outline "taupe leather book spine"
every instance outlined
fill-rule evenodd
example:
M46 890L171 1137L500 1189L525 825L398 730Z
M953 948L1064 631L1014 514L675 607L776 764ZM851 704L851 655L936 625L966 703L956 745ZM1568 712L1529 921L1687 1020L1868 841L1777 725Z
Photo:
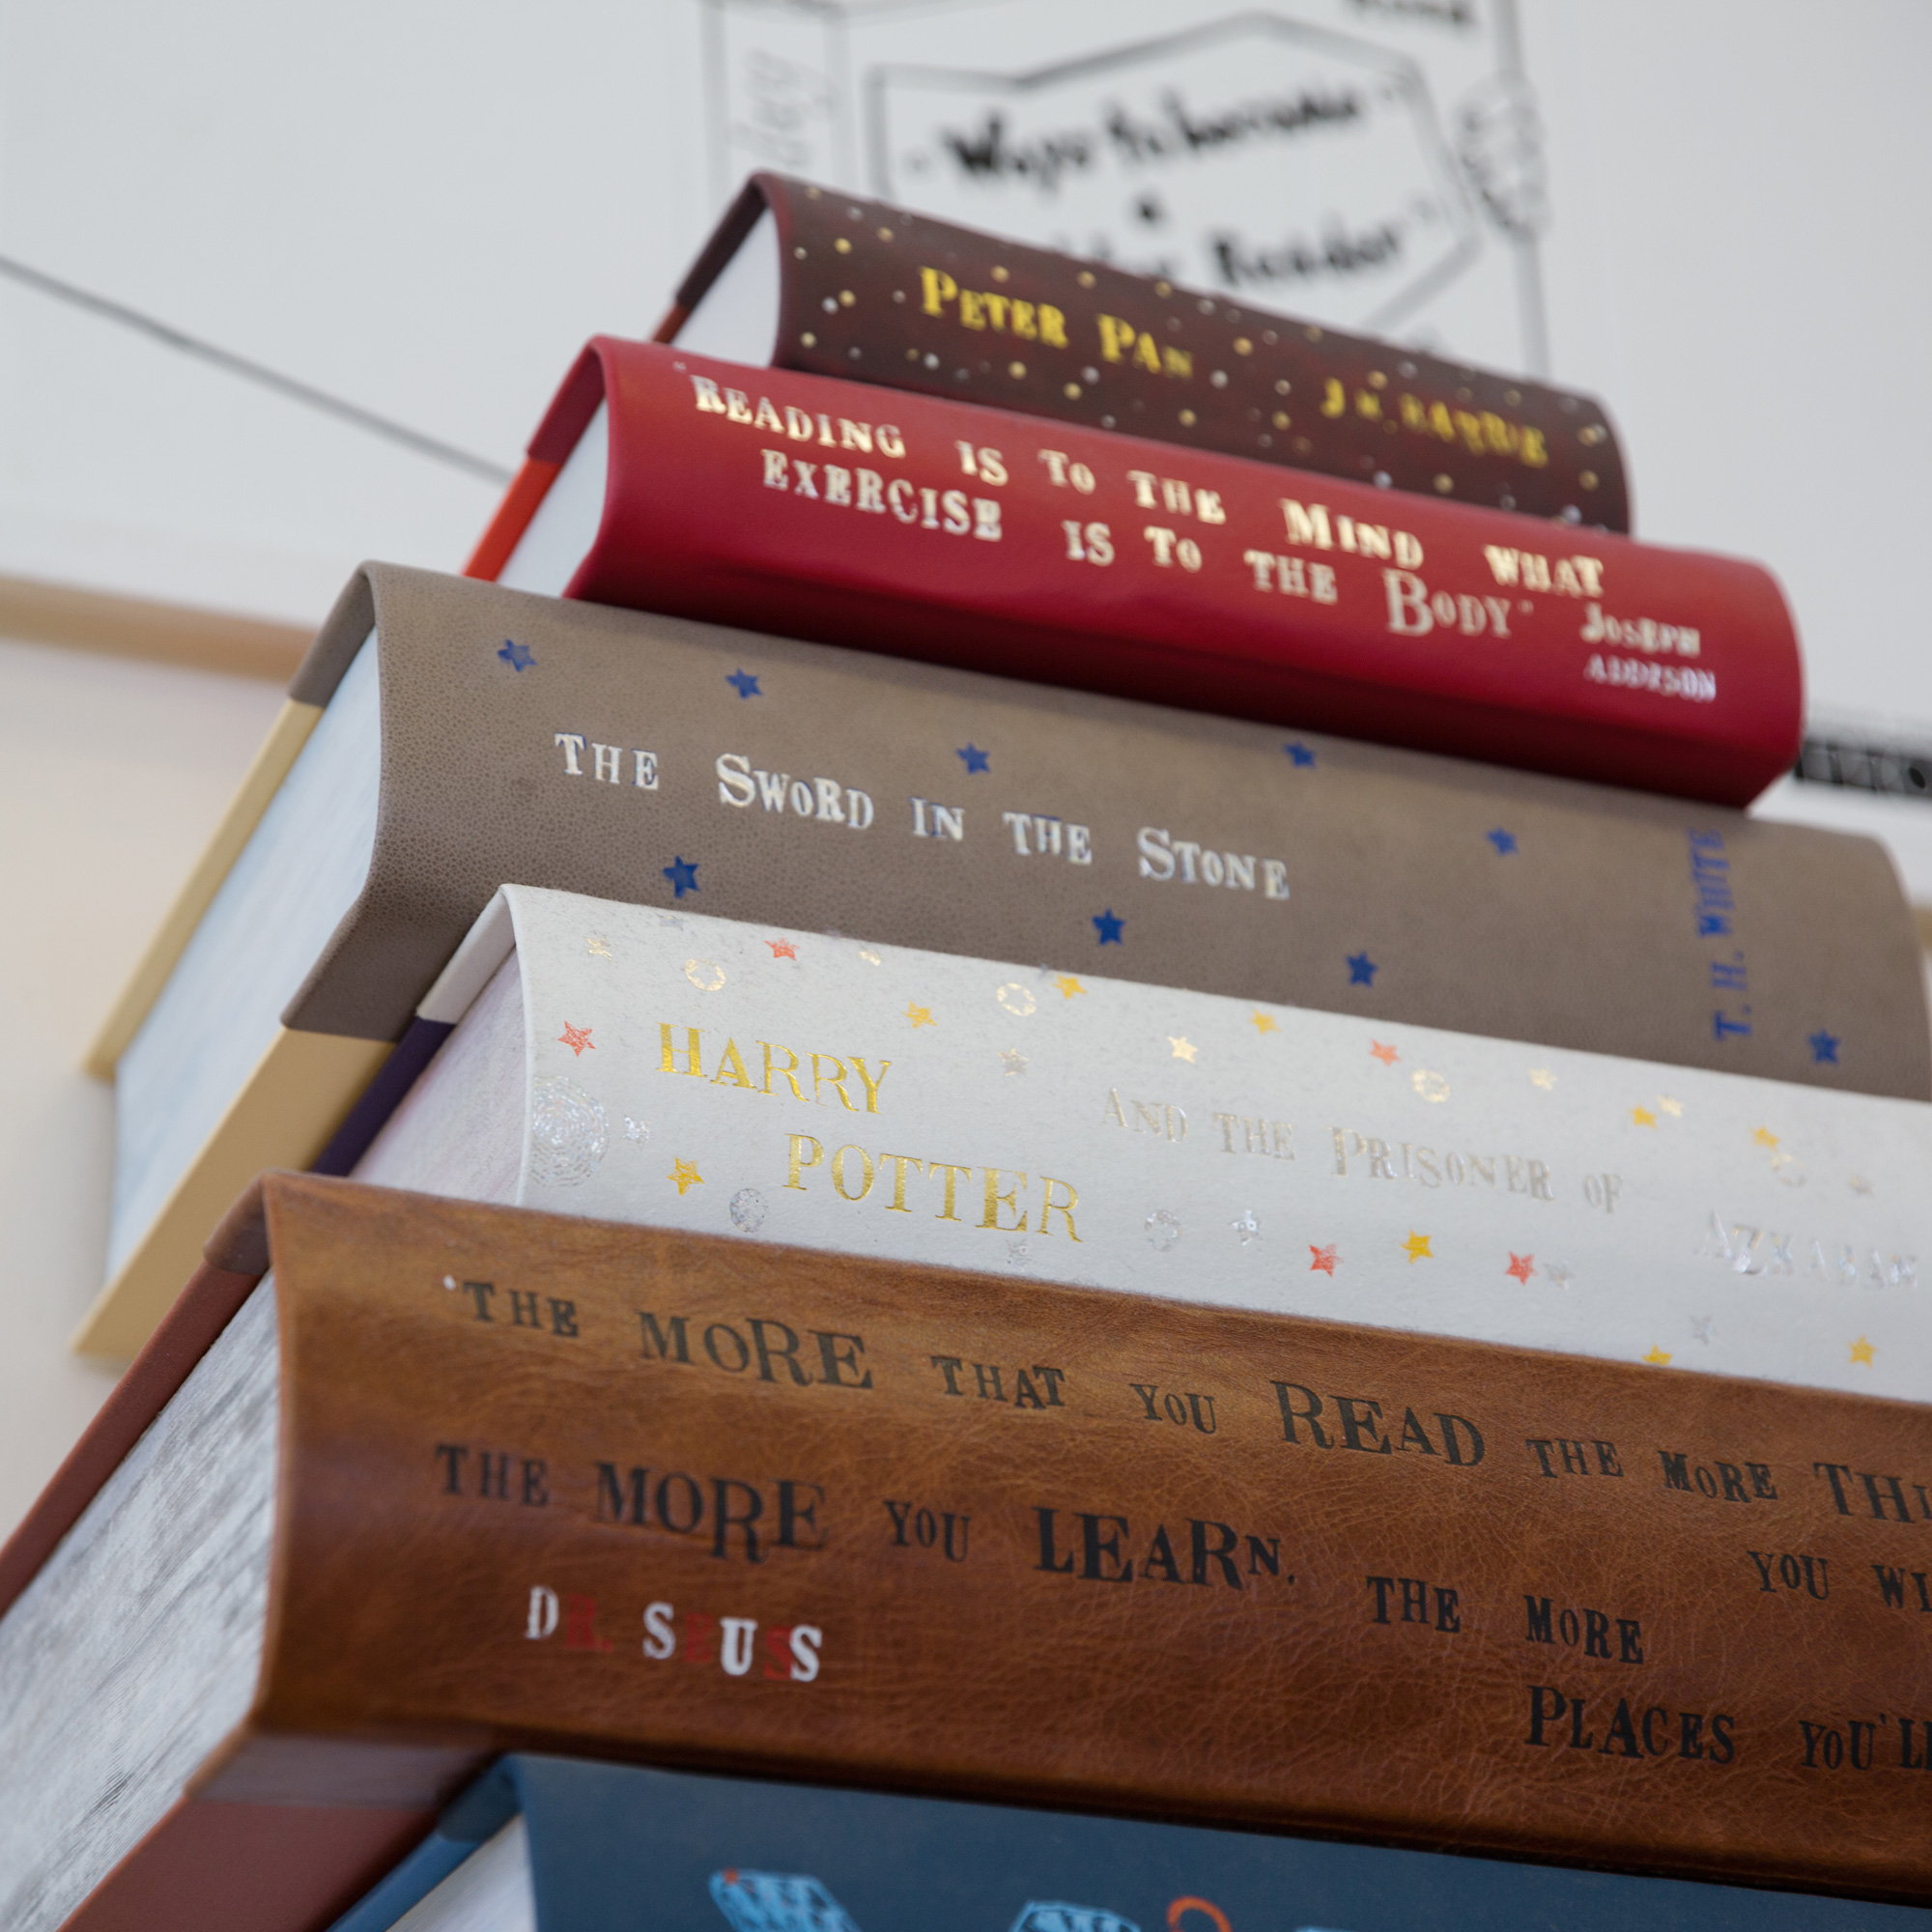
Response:
M1932 1896L1932 1674L1926 1669L1932 1413L1922 1407L450 1203L312 1179L275 1178L267 1192L284 1360L283 1460L268 1653L247 1746L288 1765L328 1739L472 1750L537 1747L1918 1899Z
M1595 398L1294 320L1228 299L768 172L751 176L681 286L657 339L669 342L769 207L777 227L779 298L773 365L948 396L1423 494L1629 531L1631 492L1615 429Z
M371 872L361 896L284 1016L292 1030L392 1040L496 889L506 881L982 957L1038 961L1237 997L1903 1097L1932 1094L1918 936L1887 855L1874 842L1676 801L501 589L396 566L369 565L354 579L291 692L323 704L374 624L381 658L383 802Z

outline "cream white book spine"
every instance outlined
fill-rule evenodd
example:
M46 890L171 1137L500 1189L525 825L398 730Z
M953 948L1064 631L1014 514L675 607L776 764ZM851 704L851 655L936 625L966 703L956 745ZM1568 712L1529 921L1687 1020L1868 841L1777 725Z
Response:
M1931 1330L1918 1270L1932 1159L1932 1107L1235 1000L1080 973L954 956L506 886L422 1007L425 1016L458 1021L515 951L522 1008L521 1074L512 1037L437 1131L497 1152L501 1195L548 1209L1490 1341L1919 1400L1927 1389ZM385 1179L382 1141L362 1172ZM462 1065L462 1028L443 1055Z

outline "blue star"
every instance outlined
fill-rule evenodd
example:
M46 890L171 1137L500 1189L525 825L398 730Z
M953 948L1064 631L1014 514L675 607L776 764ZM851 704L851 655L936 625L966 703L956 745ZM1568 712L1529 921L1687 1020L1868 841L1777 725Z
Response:
M1364 952L1353 955L1349 955L1347 961L1350 971L1350 984L1372 985L1378 966Z
M1841 1038L1822 1030L1808 1037L1808 1043L1813 1054L1814 1064L1838 1064L1837 1053Z
M964 760L968 775L989 772L989 753L976 747L970 742L964 747L958 749L956 753Z
M519 672L534 664L533 654L526 648L507 639L496 655L502 661L511 666L513 669Z
M670 866L662 868L663 874L673 886L675 897L681 898L687 891L696 892L698 888L696 876L698 862L687 862L678 856Z
M727 676L725 681L736 689L741 698L763 695L760 691L757 676L744 671L740 669Z
M1312 767L1316 761L1316 753L1303 743L1296 741L1284 744L1283 750L1296 768Z
M1100 945L1122 943L1122 934L1124 922L1114 914L1110 908L1101 914L1093 916L1092 923L1095 925Z
M1485 836L1494 846L1499 856L1506 856L1517 851L1518 842L1514 835L1506 830L1498 828L1490 832Z

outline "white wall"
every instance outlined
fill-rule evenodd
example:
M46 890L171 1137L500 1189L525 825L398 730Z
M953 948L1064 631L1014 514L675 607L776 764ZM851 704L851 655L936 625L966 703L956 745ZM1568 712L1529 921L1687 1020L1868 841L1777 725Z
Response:
M112 1145L111 1091L78 1070L83 1052L178 885L201 850L281 701L272 684L0 640L0 900L6 944L0 946L0 1537L33 1499L112 1382L111 1375L68 1353L67 1339L100 1285Z
M1528 59L1546 106L1555 216L1547 251L1556 369L1608 398L1632 455L1641 534L1760 557L1778 574L1801 620L1816 708L1932 724L1932 668L1917 580L1932 438L1932 364L1925 354L1932 260L1919 202L1932 172L1932 124L1923 94L1932 66L1932 11L1907 0L1843 0L1827 10L1779 0L1750 8L1703 0L1529 0L1524 29Z

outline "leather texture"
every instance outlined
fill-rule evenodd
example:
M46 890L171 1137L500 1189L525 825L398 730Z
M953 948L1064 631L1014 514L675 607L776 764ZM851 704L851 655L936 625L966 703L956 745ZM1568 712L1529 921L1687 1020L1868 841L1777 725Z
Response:
M1872 841L1633 793L853 653L372 563L316 644L317 664L343 662L343 635L360 643L373 609L381 661L384 795L369 883L284 1017L292 1028L392 1039L499 884L521 883L985 958L1039 962L1245 998L1918 1099L1932 1092L1918 937L1887 855ZM1142 855L1148 833L1284 865L1285 902ZM840 821L819 815L819 780L840 789ZM874 822L853 829L849 791L870 799ZM639 753L654 755L655 790L637 786ZM597 744L616 757L617 783L597 777ZM1100 943L1102 912L1122 920L1119 943ZM1829 1061L1807 1043L1822 1027L1837 1041ZM1085 829L1088 863L1073 864L1073 827Z
M1747 561L1642 545L1607 532L1267 465L983 407L783 370L753 370L655 344L594 339L608 407L609 469L603 521L566 594L1012 676L1735 805L1747 804L1796 759L1803 680L1793 619L1771 574Z
M692 309L767 206L778 227L781 308L773 361L780 366L947 396L1367 482L1386 475L1392 488L1506 508L1628 532L1631 507L1621 448L1601 404L1591 397L1304 323L1092 260L1082 260L768 172L753 175L677 293L678 312Z
M1918 1899L1932 1896L1922 1548L1932 1527L1932 1414L1922 1407L464 1205L308 1178L271 1177L266 1191L284 1348L284 1438L269 1646L252 1728L257 1735L569 1751Z

